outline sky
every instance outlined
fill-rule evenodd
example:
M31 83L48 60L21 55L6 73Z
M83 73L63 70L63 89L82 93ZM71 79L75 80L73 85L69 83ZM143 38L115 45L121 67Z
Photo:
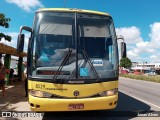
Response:
M35 11L40 8L64 8L62 7L71 8L76 8L81 9L94 10L108 13L112 16L116 30L116 35L123 35L125 41L127 45L127 57L133 62L137 62L141 63L146 62L151 63L153 62L160 63L160 0L0 0L0 13L4 13L7 18L11 18L10 27L6 29L7 28L0 27L0 31L11 36L12 36L12 41L8 42L3 39L0 42L4 43L8 45L16 48L17 42L17 37L19 32L20 26L26 25L32 27ZM28 39L25 39L25 50L27 49ZM26 38L29 38L29 34L26 34ZM119 44L122 41L118 41Z

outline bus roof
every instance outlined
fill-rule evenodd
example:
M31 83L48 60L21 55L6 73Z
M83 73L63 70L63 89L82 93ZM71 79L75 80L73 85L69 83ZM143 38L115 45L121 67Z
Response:
M41 9L37 10L37 12L46 11L52 11L65 12L71 12L84 13L88 13L101 15L108 16L110 16L108 13L96 11L89 10L85 10L73 8L39 8Z

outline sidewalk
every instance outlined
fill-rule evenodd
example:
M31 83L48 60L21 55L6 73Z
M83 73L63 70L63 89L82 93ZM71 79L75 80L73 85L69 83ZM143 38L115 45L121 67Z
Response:
M2 96L2 93L0 89L0 113L3 112L7 111L8 112L17 112L15 111L24 112L31 111L30 108L30 106L28 102L28 97L25 97L25 86L24 81L20 81L22 82L18 82L13 85L6 86L6 95L4 96ZM6 117L1 117L1 114L0 116L0 120L29 120L27 119L32 120L42 120L43 117L41 116L42 117L32 116L24 117L20 115L18 116L14 116L7 118L8 117L4 118Z
M19 81L17 82L12 85L10 85L6 86L6 92L5 96L2 96L2 90L0 90L0 111L20 111L24 110L26 111L30 111L28 103L27 97L25 97L25 88L24 81Z

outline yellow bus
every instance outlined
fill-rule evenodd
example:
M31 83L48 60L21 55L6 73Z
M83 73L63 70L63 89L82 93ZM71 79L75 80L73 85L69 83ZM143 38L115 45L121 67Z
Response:
M21 31L25 30L31 33L28 45L28 56L27 60L28 80L28 96L30 107L32 111L77 111L96 110L113 109L116 107L118 99L118 87L119 65L117 39L115 31L114 23L112 18L109 14L101 12L88 10L60 8L43 8L36 11L33 26L32 28L23 25L20 29L20 33L18 38L17 47L17 51L22 52L24 45L24 35Z

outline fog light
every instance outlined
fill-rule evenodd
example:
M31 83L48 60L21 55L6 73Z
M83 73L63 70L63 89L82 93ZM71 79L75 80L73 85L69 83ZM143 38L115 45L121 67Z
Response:
M34 104L32 103L30 103L30 106L34 107Z
M113 103L112 102L108 104L110 105L111 107Z
M36 105L36 108L40 108L40 105Z

